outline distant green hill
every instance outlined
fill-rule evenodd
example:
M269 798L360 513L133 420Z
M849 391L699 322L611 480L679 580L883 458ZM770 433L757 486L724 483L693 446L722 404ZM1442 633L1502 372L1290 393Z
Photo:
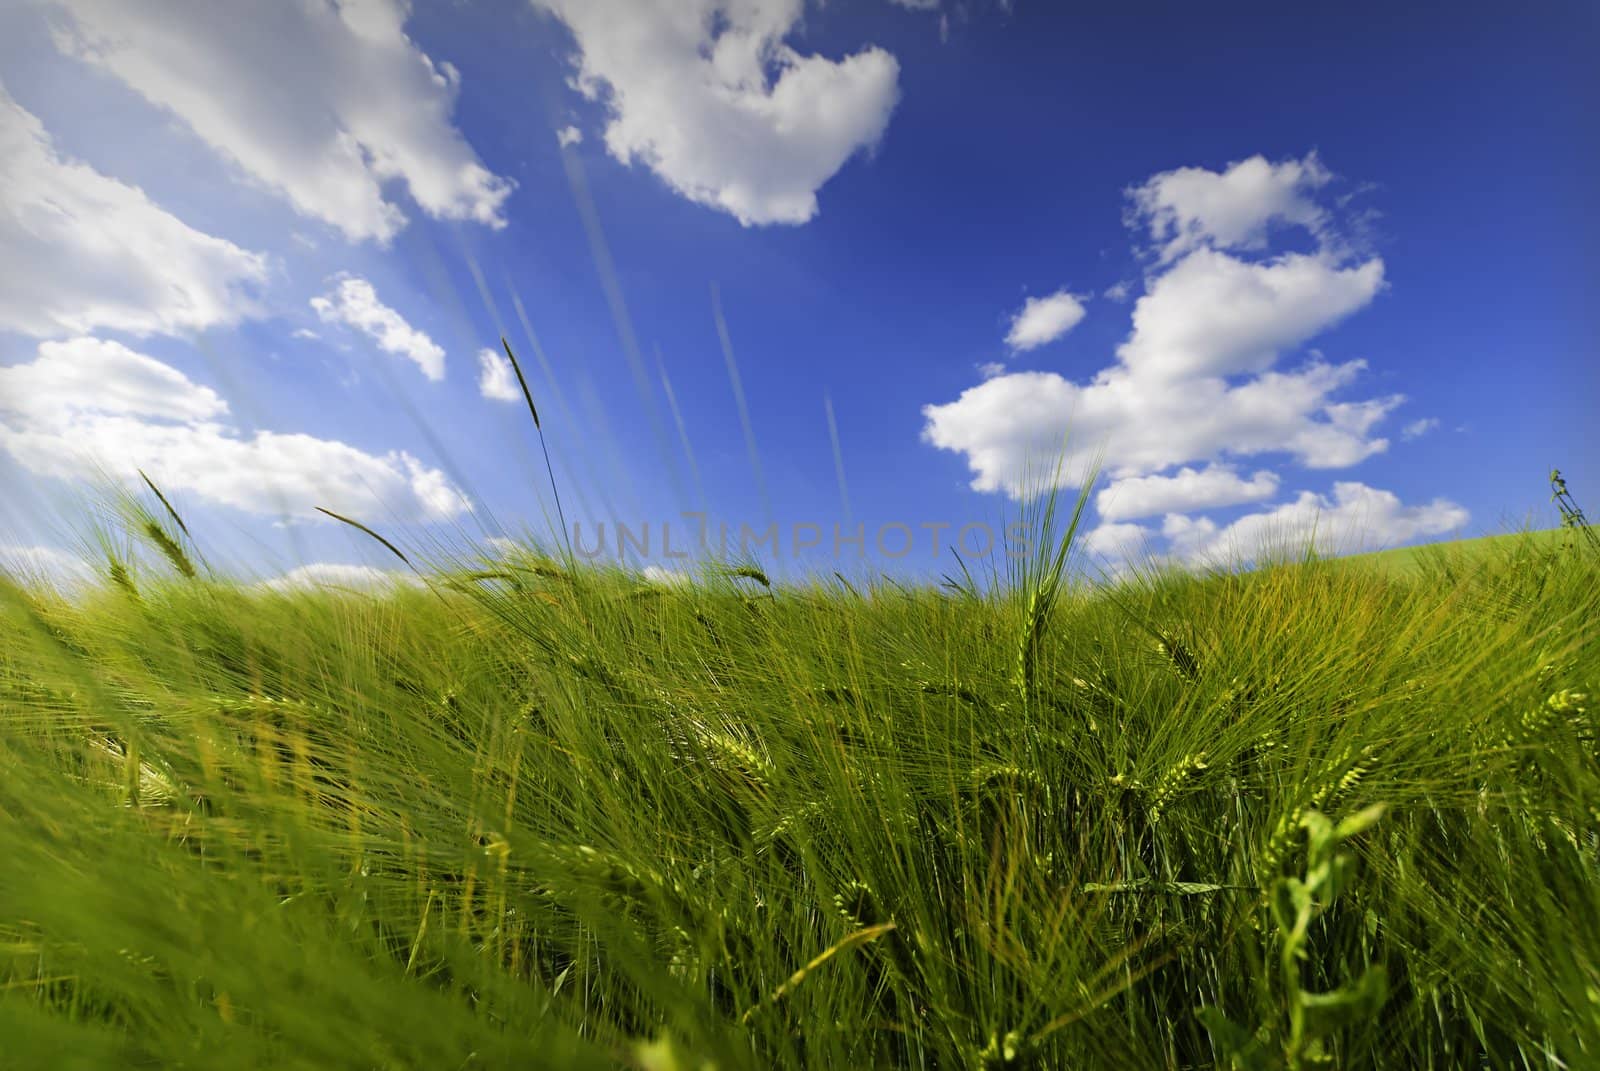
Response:
M1415 573L1424 562L1442 558L1465 560L1510 557L1517 549L1540 550L1552 549L1560 545L1565 530L1559 527L1540 531L1517 532L1467 539L1421 544L1350 556L1346 561L1377 566L1386 570L1405 573Z

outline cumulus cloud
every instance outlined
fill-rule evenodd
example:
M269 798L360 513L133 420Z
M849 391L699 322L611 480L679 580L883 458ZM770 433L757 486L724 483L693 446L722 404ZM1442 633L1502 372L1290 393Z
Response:
M180 15L157 4L119 0L54 0L53 7L65 14L55 38L61 50L115 76L154 105L174 114L205 142L258 183L286 197L298 212L338 227L349 239L389 240L407 221L402 209L384 197L384 184L403 180L414 201L430 216L504 226L503 206L513 184L485 168L450 118L461 79L451 64L433 62L403 31L410 5L402 0L300 0L286 3L228 0L186 5Z
M1107 522L1100 525L1084 534L1079 545L1086 552L1096 557L1111 560L1125 560L1137 556L1152 534L1151 530L1139 524L1119 522Z
M228 404L209 388L195 383L179 370L113 341L80 338L41 343L32 361L0 368L0 450L35 475L65 479L114 478L136 483L140 467L168 491L190 493L203 500L257 514L313 518L316 506L369 515L381 505L395 520L419 522L446 520L472 508L442 473L401 450L376 455L342 442L303 434L262 431L246 435L227 423Z
M1373 299L1382 281L1381 261L1340 269L1313 257L1293 256L1253 265L1225 255L1201 250L1156 280L1135 307L1130 338L1117 350L1118 361L1083 385L1051 372L1023 372L991 377L947 404L925 406L924 441L965 455L974 474L973 489L1023 494L1025 467L1058 452L1070 425L1075 463L1101 448L1114 476L1149 474L1185 462L1283 451L1314 468L1350 465L1387 448L1387 440L1367 437L1374 425L1403 399L1397 396L1355 403L1334 401L1333 393L1349 385L1365 367L1359 360L1333 365L1317 360L1288 373L1270 370L1282 351L1326 328Z
M0 328L43 338L107 328L136 335L184 333L232 323L256 311L254 292L268 277L267 258L192 228L154 203L143 191L60 155L40 120L17 104L0 84L0 256Z
M1128 190L1134 224L1146 227L1152 240L1160 245L1159 262L1167 263L1205 244L1220 249L1259 249L1266 245L1268 226L1275 223L1302 226L1319 235L1327 225L1326 212L1315 202L1314 193L1333 178L1313 151L1303 159L1270 163L1260 154L1232 164L1220 173L1197 167L1185 167L1159 173L1140 186Z
M227 413L227 403L212 389L195 384L172 366L133 351L118 342L90 338L41 343L32 362L0 368L0 411L19 414L40 423L81 411L195 423L211 420Z
M1296 553L1310 546L1323 556L1380 549L1458 530L1469 521L1467 510L1442 498L1417 506L1404 506L1395 494L1356 482L1335 482L1331 497L1303 490L1294 502L1247 515L1221 528L1210 519L1171 514L1164 519L1162 531L1174 553L1190 561L1226 564L1274 553Z
M344 275L338 278L337 285L327 294L311 299L310 304L323 322L344 324L366 334L385 352L411 360L432 382L444 379L445 352L425 333L413 327L395 310L379 301L372 283L360 277Z
M1130 477L1115 481L1096 495L1097 514L1108 521L1118 521L1167 513L1182 513L1265 500L1275 495L1279 486L1279 477L1271 471L1258 471L1246 480L1229 466L1213 464L1199 470L1186 466L1173 474Z
M1225 376L1269 368L1282 351L1320 333L1372 301L1383 285L1384 265L1378 258L1343 268L1323 256L1291 254L1264 262L1247 262L1223 253L1203 249L1190 254L1154 281L1133 308L1133 334L1117 353L1128 370L1146 379L1172 380L1193 376Z
M817 191L855 154L878 143L898 99L898 61L884 49L870 46L838 60L801 52L784 42L803 14L803 0L688 0L667 4L639 4L629 0L532 0L533 5L559 18L571 30L577 47L575 85L589 100L603 100L611 113L603 135L608 152L623 164L643 163L680 196L730 214L746 225L806 223L818 212Z
M328 562L314 562L299 566L260 584L263 589L284 592L311 590L322 588L339 588L363 591L379 590L400 585L415 586L421 584L414 575L400 571L380 569L365 565Z
M1029 298L1014 316L1005 341L1014 352L1027 351L1052 342L1062 337L1084 318L1086 311L1080 298L1063 289L1046 296Z
M480 369L479 388L483 397L498 401L515 402L522 398L508 359L493 349L485 348L480 350L478 356Z
M670 587L685 587L693 584L693 575L680 570L667 568L655 565L646 565L641 572L641 576L645 581L659 586Z
M1406 507L1389 492L1350 482L1335 483L1331 498L1305 491L1293 502L1248 515L1222 528L1195 512L1272 499L1283 481L1268 468L1242 476L1232 460L1276 453L1311 469L1347 468L1388 449L1375 430L1405 399L1397 395L1350 400L1339 397L1366 370L1364 361L1330 362L1315 348L1298 366L1280 369L1284 356L1373 302L1385 285L1382 259L1355 257L1314 196L1332 177L1313 155L1274 165L1257 156L1218 173L1192 167L1163 173L1129 192L1134 207L1124 221L1159 245L1159 259L1132 311L1130 330L1109 364L1083 381L1050 372L995 373L993 368L952 402L924 406L923 441L964 455L976 491L1001 491L1019 499L1042 490L1065 443L1060 471L1070 482L1094 461L1102 464L1113 481L1095 497L1101 525L1084 536L1089 552L1114 561L1158 534L1133 520L1165 514L1159 533L1171 556L1194 559L1223 553L1253 555L1272 537L1290 543L1315 538L1324 553L1362 537L1389 545L1446 531L1465 522L1467 512L1446 500ZM1316 252L1271 252L1272 231L1298 227L1316 239ZM1433 425L1418 420L1402 434L1420 435Z
M1021 372L993 377L965 391L951 403L924 406L924 442L963 454L974 475L970 485L977 491L1003 491L1018 499L1040 487L1029 484L1029 475L1051 465L1065 441L1068 453L1062 472L1073 472L1100 455L1113 479L1158 472L1166 467L1226 455L1243 457L1284 451L1311 468L1345 467L1387 448L1387 440L1366 438L1371 423L1399 401L1395 397L1352 410L1330 400L1330 394L1352 382L1365 365L1355 360L1338 366L1314 363L1287 373L1269 372L1236 387L1219 378L1145 383L1122 372L1106 373L1083 387L1054 372Z
M581 143L583 139L582 131L577 126L569 125L558 131L557 136L558 143L562 148L573 146Z
M1277 368L1284 355L1372 302L1384 286L1384 264L1376 257L1352 264L1331 250L1246 259L1210 245L1250 246L1266 221L1281 218L1306 227L1322 227L1321 217L1299 208L1287 193L1253 217L1232 203L1237 191L1262 187L1250 179L1257 167L1249 162L1220 175L1190 169L1157 177L1143 188L1151 224L1157 238L1185 235L1198 245L1151 277L1132 311L1130 332L1108 365L1084 381L1041 371L988 376L949 403L924 406L924 442L965 455L974 489L1020 496L1038 488L1027 474L1044 470L1066 442L1069 453L1062 471L1075 472L1094 457L1138 496L1195 495L1250 502L1273 492L1261 473L1246 483L1215 464L1226 459L1284 452L1309 468L1349 466L1386 449L1389 441L1372 435L1377 424L1404 399L1397 395L1351 402L1335 397L1362 373L1364 362L1329 363L1320 356L1286 371ZM1268 182L1294 193L1319 186L1323 172L1312 156L1305 162L1266 168ZM1162 475L1168 468L1197 463L1209 467ZM1121 495L1102 499L1115 514Z

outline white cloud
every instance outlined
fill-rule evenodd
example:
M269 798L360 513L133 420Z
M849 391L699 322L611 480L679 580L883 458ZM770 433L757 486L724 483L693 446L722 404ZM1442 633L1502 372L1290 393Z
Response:
M1096 494L1097 513L1108 521L1118 521L1167 513L1183 513L1268 499L1278 492L1279 478L1275 473L1262 469L1246 480L1229 466L1212 464L1201 470L1185 466L1172 475L1152 475L1119 479Z
M420 584L415 575L395 570L385 570L365 565L327 562L314 562L296 567L271 580L263 581L259 586L265 589L283 592L311 590L322 588L344 588L365 591L379 590L399 585L416 586Z
M479 388L483 397L494 400L512 402L520 400L522 396L515 380L513 370L508 359L493 349L485 348L480 350L478 356L480 369Z
M59 155L39 119L18 105L0 84L0 248L0 328L43 338L108 328L137 335L183 333L231 323L255 312L254 288L266 280L267 259L190 227L154 203L144 192Z
M1332 393L1352 382L1365 366L1358 361L1335 366L1314 363L1288 373L1269 372L1236 387L1216 377L1189 381L1142 382L1115 368L1082 387L1052 372L1022 372L997 376L968 389L951 403L924 406L924 442L964 454L973 473L973 490L1002 491L1020 499L1030 490L1028 475L1050 466L1066 440L1068 453L1062 472L1073 472L1101 453L1110 476L1117 478L1152 473L1174 465L1226 455L1248 456L1285 451L1310 468L1347 467L1387 448L1387 440L1365 438L1371 422L1398 402L1394 397L1353 411L1329 400Z
M558 143L562 148L578 145L583 141L583 133L577 126L569 125L558 131L557 136Z
M855 154L878 143L898 98L898 61L882 48L868 47L839 60L801 53L783 42L803 15L803 0L682 0L668 4L640 4L630 0L531 0L569 26L577 45L575 86L591 100L605 100L611 114L603 135L609 153L624 164L642 162L682 197L728 213L745 225L805 223L817 213L817 191Z
M299 340L318 340L321 336L315 331L310 329L303 328L294 330L291 334L291 338Z
M1137 555L1146 544L1152 533L1147 527L1133 523L1104 523L1083 534L1079 547L1093 556L1110 560L1122 560Z
M1408 441L1416 439L1437 429L1440 423L1438 419L1429 417L1416 420L1409 423L1402 429L1401 436L1403 440Z
M1067 441L1064 471L1075 473L1095 458L1141 502L1177 495L1175 504L1258 500L1276 491L1270 473L1258 473L1247 482L1214 464L1224 459L1283 452L1311 469L1349 466L1388 448L1388 441L1371 433L1404 398L1398 395L1349 402L1335 397L1365 369L1364 361L1329 363L1313 350L1313 359L1287 372L1274 368L1285 354L1372 302L1384 286L1384 263L1376 257L1349 264L1334 250L1323 218L1294 199L1326 180L1313 155L1304 162L1273 167L1248 161L1223 176L1187 171L1158 176L1142 188L1150 209L1157 238L1180 233L1197 246L1151 277L1132 311L1130 333L1116 351L1116 361L1082 382L1044 371L989 376L949 403L924 406L924 442L965 455L975 491L1004 491L1017 498L1040 488L1037 482ZM1249 260L1205 245L1252 246L1268 221L1281 218L1317 228L1330 239L1317 254L1289 253ZM1281 189L1279 198L1253 215L1233 202L1241 193L1264 187ZM1106 521L1135 516L1120 496L1105 496ZM1027 342L1051 332L1024 333L1027 308L1012 333ZM1162 476L1169 467L1197 463L1211 467Z
M362 332L374 340L385 352L408 359L415 363L429 380L439 381L444 378L445 352L425 333L411 326L398 312L379 301L371 283L360 277L341 275L337 285L328 294L311 299L310 304L324 322L345 324Z
M1283 350L1316 335L1372 301L1383 285L1384 265L1377 257L1357 266L1341 267L1322 256L1292 254L1256 264L1206 249L1192 253L1153 281L1134 307L1132 335L1118 351L1119 360L1142 378L1174 379L1191 376L1223 376L1259 371L1270 366Z
M659 586L676 587L690 586L693 581L692 575L681 570L671 569L655 565L646 565L641 572L642 578L646 581Z
M0 368L0 413L12 413L28 418L31 423L45 423L80 412L132 416L197 423L217 418L227 412L227 403L211 389L195 384L173 367L133 351L118 342L90 338L40 343L35 359L28 363Z
M1152 240L1162 244L1159 261L1166 263L1205 244L1219 249L1258 249L1265 246L1269 224L1278 223L1303 226L1319 234L1327 225L1327 217L1311 196L1333 177L1312 152L1303 159L1271 164L1261 154L1235 163L1220 173L1197 167L1180 168L1155 175L1141 186L1126 191L1132 202L1133 220L1147 226Z
M1119 303L1126 301L1131 293L1131 285L1125 281L1120 281L1105 289L1102 296L1109 300Z
M1061 338L1084 318L1086 311L1080 298L1063 289L1044 297L1033 297L1026 300L1022 309L1014 316L1005 341L1012 350L1019 352L1033 349Z
M1469 512L1452 502L1440 498L1424 505L1405 507L1394 493L1355 482L1335 482L1331 498L1303 490L1294 502L1245 516L1222 528L1209 520L1170 513L1163 522L1163 533L1175 553L1193 562L1227 564L1269 553L1295 553L1313 545L1319 554L1330 555L1386 548L1457 530L1468 522Z
M51 547L32 545L0 544L0 574L26 587L40 585L61 590L70 590L91 583L95 577L95 569L78 554Z
M909 10L931 11L939 9L941 0L889 0L895 5Z
M93 479L107 475L133 484L141 467L165 489L256 514L316 518L315 507L368 515L381 506L395 520L406 522L447 520L472 508L442 473L401 450L375 455L345 443L302 434L262 431L246 435L224 422L229 407L215 392L190 380L177 369L111 341L81 338L40 344L33 361L0 368L0 448L34 475L66 479Z
M260 184L285 196L299 213L337 226L348 238L387 241L406 223L403 211L384 197L384 184L402 179L416 203L431 216L504 226L503 206L513 184L487 170L450 120L460 77L449 63L434 64L403 32L410 5L402 0L304 0L264 3L253 0L211 0L176 12L126 0L54 0L67 17L58 23L57 44L62 50L114 75L157 107L171 111L217 152Z

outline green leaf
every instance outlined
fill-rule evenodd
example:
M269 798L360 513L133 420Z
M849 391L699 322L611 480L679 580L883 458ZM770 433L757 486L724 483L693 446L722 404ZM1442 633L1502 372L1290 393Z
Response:
M1322 897L1324 905L1330 904L1342 894L1353 883L1355 867L1355 858L1347 853L1340 853L1331 861Z
M1266 1048L1265 1041L1229 1019L1218 1007L1208 1005L1197 1009L1196 1016L1209 1033L1214 1044L1228 1065L1240 1071L1272 1071L1275 1065Z
M1308 839L1308 856L1312 865L1318 864L1327 858L1335 844L1332 823L1325 815L1315 810L1306 812L1301 818L1299 825L1307 831Z
M1304 993L1299 997L1304 1010L1307 1036L1313 1038L1324 1038L1339 1030L1376 1014L1389 996L1386 970L1380 966L1371 966L1357 982L1326 993Z
M1368 807L1340 821L1335 831L1336 839L1343 841L1360 834L1374 825L1381 819L1387 808L1385 804L1380 803Z
M1310 888L1298 879L1289 877L1279 879L1274 886L1270 904L1274 918L1280 930L1287 935L1298 929L1302 915L1309 915L1311 904Z

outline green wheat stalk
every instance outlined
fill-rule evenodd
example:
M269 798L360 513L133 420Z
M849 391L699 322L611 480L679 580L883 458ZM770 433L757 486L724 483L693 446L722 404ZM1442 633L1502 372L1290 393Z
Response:
M409 568L416 572L416 568L406 555L393 544L377 532L360 522L319 506L315 509L321 513L356 529L367 535L382 545Z
M506 338L501 336L502 345L515 373L536 428L557 508L564 541L568 543L570 558L570 538L559 496L559 492L554 475L542 426L534 401L519 364Z

